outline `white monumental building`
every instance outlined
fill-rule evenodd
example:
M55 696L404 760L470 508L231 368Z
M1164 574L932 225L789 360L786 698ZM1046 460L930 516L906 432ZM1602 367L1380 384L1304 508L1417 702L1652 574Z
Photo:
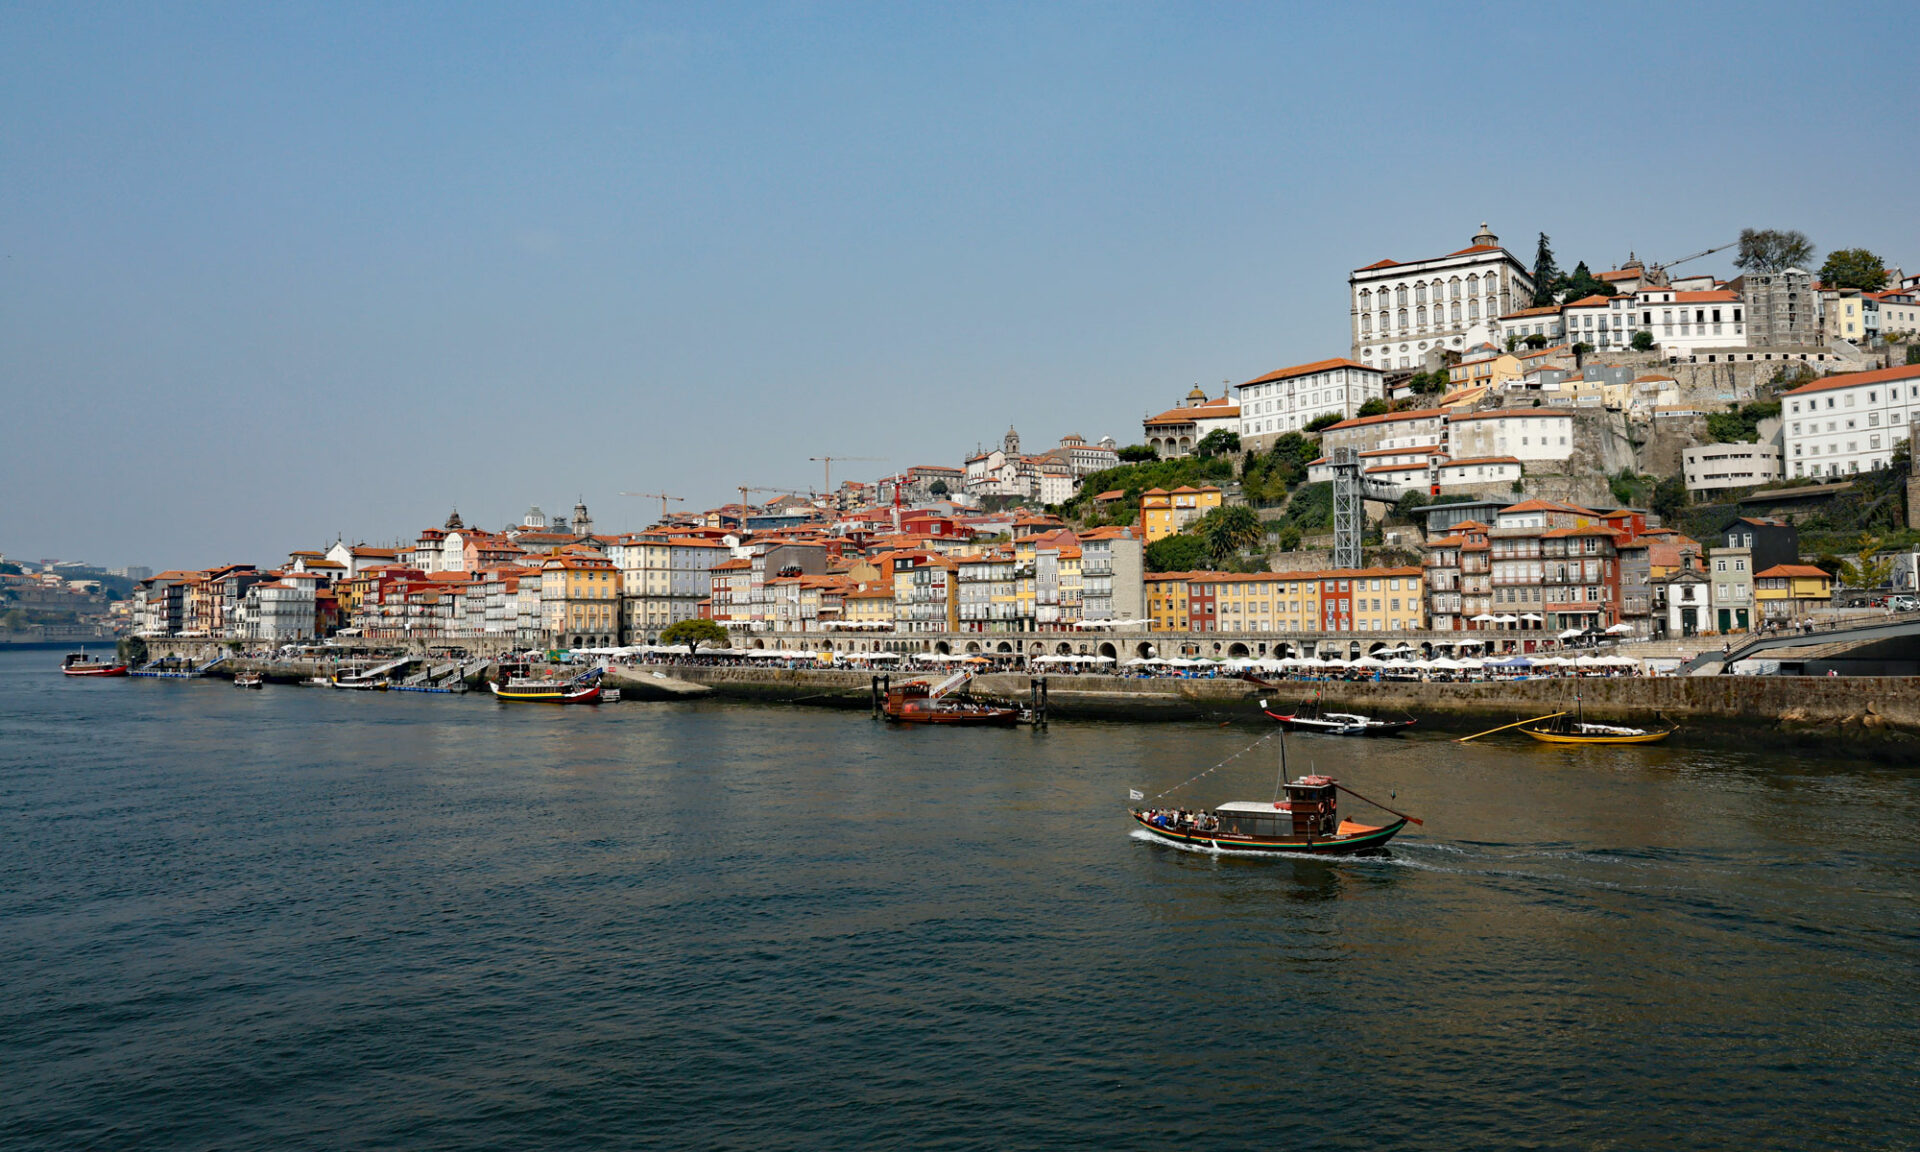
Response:
M1444 256L1407 262L1385 259L1354 271L1349 277L1353 359L1384 369L1425 368L1429 356L1443 350L1459 350L1495 340L1497 320L1531 304L1534 287L1527 269L1499 244L1484 222L1468 247Z
M1383 374L1376 368L1352 360L1330 359L1280 369L1236 386L1238 394L1239 434L1243 447L1266 449L1277 434L1298 430L1322 415L1332 414L1343 420L1352 419L1367 401L1383 398Z
M1837 477L1884 467L1890 462L1893 449L1909 436L1909 420L1920 413L1920 364L1826 377L1793 390L1782 396L1784 463L1789 477Z

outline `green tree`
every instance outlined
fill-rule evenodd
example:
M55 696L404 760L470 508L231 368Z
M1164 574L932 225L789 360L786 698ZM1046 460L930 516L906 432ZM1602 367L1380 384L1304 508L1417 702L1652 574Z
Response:
M1265 535L1264 525L1255 511L1246 505L1221 506L1209 512L1197 527L1210 557L1217 562L1224 562L1261 542Z
M1305 425L1305 431L1312 432L1317 432L1341 421L1342 417L1337 412L1329 412L1316 417Z
M1549 338L1545 334L1534 333L1524 337L1524 342L1528 348L1535 350L1543 349L1547 346Z
M1228 429L1221 428L1209 432L1194 449L1197 455L1206 458L1238 452L1240 447L1239 434Z
M1733 264L1745 272L1775 272L1794 267L1803 268L1811 262L1814 252L1813 246L1805 234L1795 230L1766 230L1747 228L1742 230L1739 239L1739 253Z
M1129 445L1120 447L1116 450L1119 459L1124 463L1136 463L1152 461L1158 458L1157 452L1151 447L1144 445Z
M1691 503L1682 475L1672 475L1660 479L1653 489L1650 498L1650 509L1660 515L1664 524L1676 520Z
M1561 278L1555 289L1562 300L1572 302L1591 296L1612 296L1618 293L1613 286L1593 275L1584 261L1577 264L1573 274Z
M1278 537L1278 545L1281 550L1290 552L1298 549L1302 541L1303 536L1299 527L1289 524L1282 528Z
M1542 307L1554 304L1554 286L1560 277L1560 271L1556 263L1548 235L1543 232L1538 235L1535 260L1532 271L1532 280L1536 287L1531 306Z
M1817 277L1826 287L1878 292L1886 286L1887 274L1882 259L1864 247L1831 251L1821 268Z
M1387 414L1390 410L1387 401L1381 398L1373 398L1365 402L1357 411L1357 416L1362 418Z
M1876 537L1863 533L1856 542L1856 553L1853 558L1841 560L1836 573L1844 586L1857 589L1878 588L1890 584L1894 562L1891 556L1882 557L1878 555L1882 543Z
M937 496L945 496L949 494L950 490L946 482L943 478L936 478L929 487L930 494Z
M1572 350L1577 357L1582 357L1593 352L1595 349L1593 344L1582 341L1573 344Z
M1199 570L1210 566L1206 546L1199 537L1186 533L1179 533L1164 537L1147 545L1144 553L1147 570L1158 572L1170 572Z
M717 647L729 645L729 637L725 628L715 621L704 619L687 619L672 624L662 631L659 638L661 645L685 645L695 652L702 643Z
M1634 333L1630 343L1632 348L1637 351L1644 352L1652 351L1656 345L1654 334L1649 330L1644 329Z

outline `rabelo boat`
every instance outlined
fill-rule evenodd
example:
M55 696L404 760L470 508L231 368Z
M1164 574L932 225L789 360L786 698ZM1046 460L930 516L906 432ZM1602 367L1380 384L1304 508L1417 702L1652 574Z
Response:
M1317 698L1285 714L1274 711L1262 702L1263 713L1288 730L1343 736L1369 737L1394 735L1415 726L1416 720L1410 716L1402 720L1381 720L1358 714L1324 711L1322 702Z
M1645 728L1599 724L1584 722L1583 706L1572 716L1562 713L1520 725L1520 730L1537 741L1553 744L1599 745L1647 744L1662 741L1679 729L1677 725L1669 723L1665 728Z
M596 668L582 675L567 679L531 675L526 665L502 667L501 680L489 682L489 688L498 700L555 704L597 704L602 698L602 689L599 680L602 671Z
M1024 709L1008 703L951 694L971 680L972 672L960 671L936 685L922 678L888 686L881 710L888 720L901 723L970 726L1013 726L1025 717Z

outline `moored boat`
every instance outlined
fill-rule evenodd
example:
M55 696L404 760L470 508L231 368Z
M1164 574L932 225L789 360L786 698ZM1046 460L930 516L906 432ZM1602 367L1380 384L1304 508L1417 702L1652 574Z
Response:
M1023 709L1003 702L951 696L947 693L970 678L970 673L959 673L939 686L922 679L889 686L882 707L883 713L889 720L902 723L967 726L1012 726L1024 717Z
M236 673L233 679L233 686L242 689L259 689L264 686L265 678L263 674L257 671L247 670Z
M1678 729L1676 724L1662 729L1650 729L1570 721L1561 716L1558 723L1544 722L1522 726L1520 730L1537 741L1556 744L1599 745L1644 744L1662 741Z
M128 676L130 667L124 663L112 663L89 656L84 651L69 653L62 662L61 670L64 675L75 677L113 677Z
M599 680L602 670L597 669L569 679L533 676L523 665L518 675L510 667L502 670L504 682L491 681L488 686L496 698L507 701L565 704L581 704L598 703L604 696Z
M1309 774L1284 786L1285 799L1270 801L1231 801L1207 810L1132 809L1132 819L1153 838L1173 844L1231 855L1253 856L1287 854L1346 855L1381 849L1414 818L1396 812L1397 819L1384 825L1369 825L1340 818L1336 794L1346 790L1330 777Z
M1289 731L1302 731L1334 735L1367 737L1393 735L1415 726L1416 720L1411 717L1401 720L1381 720L1359 714L1322 711L1317 702L1302 706L1289 713L1284 714L1274 711L1263 700L1262 709L1265 715L1279 723Z

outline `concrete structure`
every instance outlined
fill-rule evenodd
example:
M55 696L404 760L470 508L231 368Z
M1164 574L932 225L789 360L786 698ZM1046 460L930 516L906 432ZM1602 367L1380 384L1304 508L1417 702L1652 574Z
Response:
M1497 319L1531 303L1534 287L1526 267L1499 244L1484 222L1468 247L1440 257L1404 262L1385 259L1356 270L1349 277L1351 358L1384 370L1423 367L1444 351L1457 351L1493 340Z
M1920 415L1920 364L1826 377L1792 390L1782 397L1784 461L1790 477L1836 477L1887 466L1895 446L1908 437L1910 419Z
M1776 272L1747 273L1729 285L1738 291L1747 308L1748 345L1778 347L1789 346L1803 347L1820 345L1819 301L1812 288L1811 277L1803 270L1792 268Z
M1780 447L1770 443L1713 443L1683 448L1683 471L1686 488L1697 496L1724 490L1754 487L1782 479Z

